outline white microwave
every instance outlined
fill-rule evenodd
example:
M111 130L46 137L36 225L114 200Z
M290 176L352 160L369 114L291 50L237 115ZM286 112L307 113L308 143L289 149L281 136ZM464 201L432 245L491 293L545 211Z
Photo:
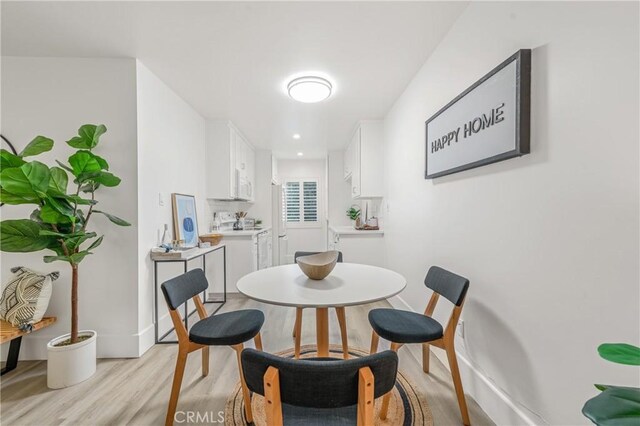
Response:
M252 197L252 184L248 181L246 177L241 176L240 170L236 169L236 198L243 200L250 200Z

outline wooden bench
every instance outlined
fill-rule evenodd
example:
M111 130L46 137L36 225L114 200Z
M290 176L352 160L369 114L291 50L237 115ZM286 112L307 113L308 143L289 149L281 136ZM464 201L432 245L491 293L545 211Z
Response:
M21 344L22 338L25 335L47 327L56 322L56 317L46 317L33 325L31 331L23 331L7 322L0 319L0 344L1 344L11 341L6 364L4 368L1 369L0 375L10 372L16 368Z

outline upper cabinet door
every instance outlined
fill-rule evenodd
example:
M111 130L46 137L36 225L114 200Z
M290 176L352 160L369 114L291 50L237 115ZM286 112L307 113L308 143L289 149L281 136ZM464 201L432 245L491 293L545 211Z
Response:
M344 154L344 179L346 180L350 178L352 174L353 158L353 144L354 143L350 142Z
M277 165L277 161L274 155L271 155L271 183L278 186L279 182L278 171Z

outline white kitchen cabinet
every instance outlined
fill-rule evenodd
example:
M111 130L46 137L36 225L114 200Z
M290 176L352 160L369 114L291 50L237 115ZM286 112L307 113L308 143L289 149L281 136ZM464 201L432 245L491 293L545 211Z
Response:
M205 147L206 165L206 195L208 199L229 200L240 199L250 201L254 200L255 174L255 151L246 139L230 121L209 121L206 125L206 143ZM242 184L242 191L239 192L239 184Z
M344 262L365 264L384 267L386 263L386 258L384 242L384 235L383 231L357 231L350 227L346 226L338 227L330 226L328 229L328 250L337 250L342 252Z
M351 192L352 198L375 198L382 197L384 184L383 179L383 166L384 162L383 153L383 121L361 121L356 129L345 155L349 159L344 163L349 165L351 183Z
M353 150L354 146L353 139L355 139L355 134L354 137L350 143L345 151L344 156L344 178L345 180L349 179L352 175L353 159Z

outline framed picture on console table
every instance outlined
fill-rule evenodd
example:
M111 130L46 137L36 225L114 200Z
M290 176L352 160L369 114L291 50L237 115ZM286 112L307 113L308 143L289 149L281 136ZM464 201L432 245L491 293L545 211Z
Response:
M177 240L183 240L186 247L194 247L198 245L199 238L195 197L191 195L172 193L172 204L174 228L174 238Z
M426 121L426 166L425 179L431 179L530 153L530 96L531 74L531 50L524 49L517 52L495 68L450 102Z

